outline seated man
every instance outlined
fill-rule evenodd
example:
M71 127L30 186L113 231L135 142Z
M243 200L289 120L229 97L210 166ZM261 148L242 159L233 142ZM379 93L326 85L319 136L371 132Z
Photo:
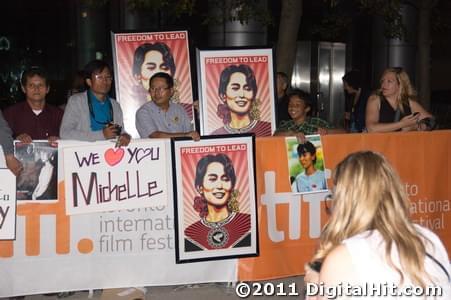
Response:
M200 136L197 132L192 130L192 126L188 117L183 107L176 103L171 102L170 100L174 92L174 79L167 73L160 72L155 74L150 78L149 85L149 91L152 101L147 102L139 108L136 114L136 127L139 134L142 138L161 138L184 137L190 137L194 140L199 140Z
M95 141L112 139L117 138L117 146L127 146L132 138L127 133L122 132L123 122L123 115L120 105L108 95L110 91L113 77L111 69L107 63L99 60L94 60L87 64L84 69L86 83L89 88L86 92L74 94L69 99L64 114L60 131L60 135L62 139L69 139L85 141Z
M46 97L50 88L47 76L44 70L38 67L32 67L24 71L21 80L21 88L25 95L26 101L18 103L9 107L4 111L4 115L13 133L13 137L24 143L30 143L36 139L44 139L52 143L58 139L60 127L63 115L63 111L57 107L46 103Z

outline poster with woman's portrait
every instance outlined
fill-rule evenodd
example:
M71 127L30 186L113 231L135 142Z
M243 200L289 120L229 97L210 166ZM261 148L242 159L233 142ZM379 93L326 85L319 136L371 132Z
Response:
M296 137L286 137L286 145L288 161L289 179L292 192L302 194L308 193L323 192L327 190L326 170L324 160L324 154L322 145L320 135L308 135L303 143L299 143Z
M181 104L185 109L190 119L193 119L192 102L193 100L187 31L170 31L166 32L115 33L112 34L114 68L115 74L116 97L122 108L124 117L125 130L134 137L139 137L138 133L135 127L135 115L137 110L148 101L151 101L149 90L149 80L155 73L162 72L170 74L174 79L174 94L171 101Z
M16 140L14 143L15 152L15 156L22 164L23 170L16 179L16 199L19 201L23 200L36 201L58 200L57 172L58 168L58 148L49 144L48 141L34 141L28 144Z
M233 258L258 255L258 243L254 154L254 135L246 134L245 136L217 137L203 137L200 142L184 139L176 139L172 141L173 157L173 174L176 245L176 263L181 263L205 260Z
M251 132L258 136L271 136L275 129L275 98L274 83L273 50L269 48L264 49L218 50L197 50L198 80L200 100L200 126L202 135L213 135L238 134Z

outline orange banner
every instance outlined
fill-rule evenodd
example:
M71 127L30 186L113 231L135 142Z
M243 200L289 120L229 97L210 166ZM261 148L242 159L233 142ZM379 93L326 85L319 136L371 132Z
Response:
M260 249L260 257L239 260L239 280L246 281L259 280L304 274L304 265L312 256L317 246L320 229L327 219L324 203L324 198L328 193L309 194L303 196L291 194L290 190L287 159L284 138L259 138L256 145L257 184ZM438 234L449 251L451 250L451 183L451 131L397 133L329 135L322 137L326 170L331 171L348 153L364 150L373 150L384 154L397 170L405 184L405 188L412 202L411 208L412 218L415 222L429 228ZM329 179L329 188L333 184Z
M60 181L58 202L42 203L25 202L17 204L16 241L0 241L0 297L37 293L130 286L141 286L194 283L212 281L252 281L292 276L304 273L303 265L313 256L321 230L327 219L324 202L327 192L300 195L291 193L285 137L268 137L256 139L257 210L259 243L259 257L234 260L217 260L201 263L175 264L173 205L170 201L164 206L68 216L65 209L64 184ZM445 131L401 133L332 135L322 137L326 178L330 178L331 171L349 153L361 150L373 150L383 153L398 171L412 202L411 209L413 220L431 229L439 235L447 249L451 252L451 130ZM105 276L105 265L116 275ZM166 272L153 272L163 268ZM329 179L329 188L333 184Z

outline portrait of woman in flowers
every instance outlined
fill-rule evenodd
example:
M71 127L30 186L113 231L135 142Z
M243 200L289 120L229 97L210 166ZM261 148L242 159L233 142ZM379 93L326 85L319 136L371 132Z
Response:
M247 65L230 65L221 72L219 80L218 91L219 102L217 106L217 116L222 120L223 126L213 131L211 134L215 135L243 133L252 132L259 136L271 136L271 123L261 120L260 101L257 97L257 93L258 89L257 84L256 77L252 68Z
M237 175L231 159L226 154L220 153L218 154L211 154L204 156L198 160L196 167L194 182L194 187L196 191L192 204L194 209L200 218L187 227L184 232L185 236L185 252L194 251L246 247L251 246L251 214L240 212L240 202L243 197L242 192L237 189Z

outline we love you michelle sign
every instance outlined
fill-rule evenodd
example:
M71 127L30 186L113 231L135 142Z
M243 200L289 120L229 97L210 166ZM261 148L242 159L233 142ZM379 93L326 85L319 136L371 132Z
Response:
M166 146L164 141L147 140L133 141L128 147L116 148L111 142L104 145L63 147L66 208L67 214L76 214L134 208L165 205L167 197L167 169L163 154L166 152Z

